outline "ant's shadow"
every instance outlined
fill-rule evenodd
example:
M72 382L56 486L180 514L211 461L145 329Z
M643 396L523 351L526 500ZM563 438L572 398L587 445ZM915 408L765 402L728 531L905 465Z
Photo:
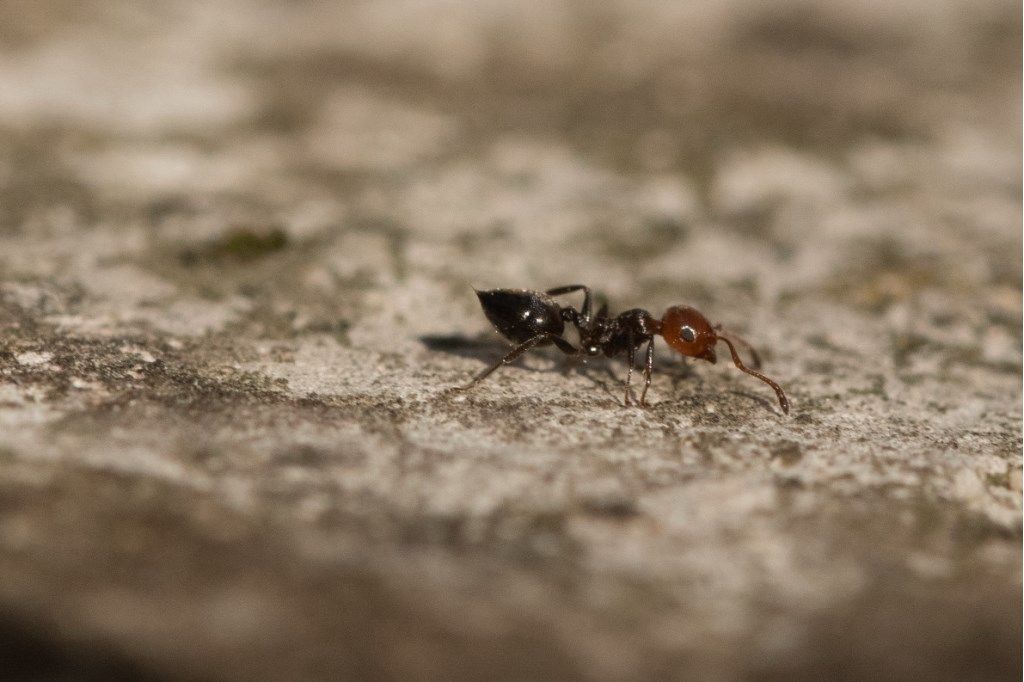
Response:
M476 359L486 363L491 363L496 361L511 350L511 346L492 336L484 336L470 337L462 335L426 335L419 337L419 341L431 351L443 352L459 357Z
M478 360L485 366L490 366L509 353L513 346L491 335L472 337L460 335L428 335L419 337L420 341L430 350L470 359ZM529 372L546 372L566 374L573 370L584 367L583 363L576 357L566 355L551 346L533 349L510 365ZM525 357L550 359L551 364L523 363Z

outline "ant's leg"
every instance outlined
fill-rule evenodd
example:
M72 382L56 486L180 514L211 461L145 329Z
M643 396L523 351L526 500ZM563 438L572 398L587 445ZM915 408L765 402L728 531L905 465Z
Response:
M627 375L624 386L624 404L628 407L631 403L631 397L632 393L630 385L632 375L634 370L636 359L636 352L637 348L634 346L632 333L630 333L629 338L628 364Z
M716 330L728 334L729 336L734 342L743 347L750 353L752 360L752 364L755 369L760 369L762 365L761 357L757 351L749 342L730 331L724 330L720 324L716 326Z
M645 397L651 383L651 378L654 354L653 337L648 343L646 351L646 357L644 369L644 378L645 382L640 399L640 405L645 406L647 405Z
M547 290L545 293L551 296L558 296L582 290L584 293L584 301L581 313L584 320L589 320L591 311L591 289L585 285L574 284L572 285L567 285Z
M453 387L453 390L469 390L499 368L514 361L520 356L529 350L537 346L551 341L553 337L549 334L541 334L526 341L519 345L494 364L479 374L468 384L464 386Z
M602 301L601 305L596 315L596 319L606 319L608 316L608 305L607 301Z
M635 349L629 351L627 375L624 386L624 404L627 406L631 405L631 391L630 384L635 362Z
M574 356L579 354L580 350L565 340L560 337L552 337L552 341L557 348L567 355Z
M558 349L568 356L575 359L581 354L581 350L564 339L560 337L553 337L552 341ZM570 369L570 363L564 363L562 367L563 376L567 376Z
M552 341L556 347L566 355L575 360L582 354L581 350L564 339L560 337L553 337ZM567 376L570 371L574 366L578 367L578 361L571 363L563 363L562 370L563 376Z

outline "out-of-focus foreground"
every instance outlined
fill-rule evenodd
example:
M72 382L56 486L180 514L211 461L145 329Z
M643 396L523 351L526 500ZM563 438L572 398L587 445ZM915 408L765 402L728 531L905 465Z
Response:
M1021 325L1020 8L1008 0L621 2L265 2L6 0L0 13L0 667L26 675L311 679L322 677L623 679L763 677L1021 679ZM660 347L649 411L621 407L622 362L565 365L557 354L539 353L461 397L446 393L505 351L484 320L470 285L548 287L580 281L602 289L616 310L688 303L756 341L795 407L783 418L769 389L727 364L680 363Z

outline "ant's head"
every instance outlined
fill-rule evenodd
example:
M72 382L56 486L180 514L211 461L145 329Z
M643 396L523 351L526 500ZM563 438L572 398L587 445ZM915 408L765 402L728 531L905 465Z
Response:
M683 355L707 360L713 363L717 362L714 347L719 340L726 343L736 367L768 384L776 393L781 407L785 413L789 413L789 402L782 388L772 379L759 372L744 365L735 348L734 341L750 346L737 337L716 330L702 314L693 308L685 306L673 306L666 311L660 322L660 333L670 347ZM754 366L759 368L760 362L758 356L754 353Z
M671 348L685 356L703 359L715 364L717 358L714 347L719 338L711 324L699 311L687 306L672 306L664 314L660 323L660 333Z

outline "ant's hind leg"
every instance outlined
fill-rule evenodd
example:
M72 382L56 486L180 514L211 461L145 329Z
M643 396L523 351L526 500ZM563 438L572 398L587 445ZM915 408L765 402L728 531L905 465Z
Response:
M548 334L542 334L531 338L517 346L502 358L491 366L479 374L469 383L464 386L453 387L453 390L465 391L472 388L483 380L496 370L501 367L515 361L520 356L531 349L537 346L552 340L552 335Z
M551 337L551 340L558 349L568 356L575 356L580 354L580 350L567 341L559 337Z
M578 359L581 354L581 350L564 339L560 337L552 337L553 344L568 357L575 361L571 363L567 362L562 364L562 372L563 376L568 376L571 371L578 371Z
M550 296L558 296L579 291L584 291L584 300L581 312L582 317L586 320L589 320L591 313L591 289L585 285L574 284L572 285L567 285L547 290L545 293Z
M640 400L640 404L643 408L647 406L646 399L646 394L651 383L651 379L653 364L654 353L653 338L647 343L644 371L644 387L641 393Z

